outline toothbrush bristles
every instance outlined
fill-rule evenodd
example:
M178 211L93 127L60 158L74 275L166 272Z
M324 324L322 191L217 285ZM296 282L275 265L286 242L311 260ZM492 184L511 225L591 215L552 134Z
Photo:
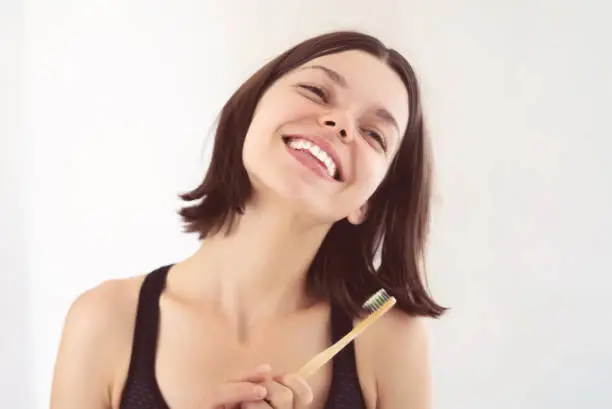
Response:
M370 314L376 311L392 297L383 289L381 289L378 291L367 300L365 302L362 307L367 310Z

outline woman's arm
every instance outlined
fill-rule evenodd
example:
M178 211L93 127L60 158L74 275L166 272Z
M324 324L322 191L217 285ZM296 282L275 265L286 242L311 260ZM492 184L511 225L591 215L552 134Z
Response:
M116 372L118 360L125 346L124 338L129 330L135 311L128 311L130 306L126 302L126 284L121 281L110 281L82 294L72 305L66 318L54 372L51 396L51 409L108 409L112 408L111 397L111 389Z
M425 319L410 317L399 311L390 311L386 320L382 320L376 340L375 366L377 389L377 409L431 409L430 392L430 378L428 340Z

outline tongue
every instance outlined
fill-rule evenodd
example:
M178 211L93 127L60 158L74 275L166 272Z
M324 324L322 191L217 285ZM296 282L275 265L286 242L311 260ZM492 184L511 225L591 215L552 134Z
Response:
M321 176L326 178L330 178L329 173L328 175L327 167L316 158L309 152L305 150L295 150L291 149L291 151L296 158L306 166Z

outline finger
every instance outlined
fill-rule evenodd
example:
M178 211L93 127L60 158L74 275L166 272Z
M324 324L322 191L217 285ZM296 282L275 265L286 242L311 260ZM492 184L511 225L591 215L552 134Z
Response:
M291 390L293 395L295 408L300 408L305 407L311 404L314 398L312 389L304 378L296 374L286 374L282 376L274 377L274 380Z
M270 375L271 371L271 367L267 364L263 364L258 366L250 371L240 375L232 380L233 381L239 382L243 381L259 383L260 382L264 382Z
M294 395L291 389L280 383L273 380L269 380L263 384L267 391L264 401L268 402L274 409L294 409Z
M258 385L251 382L233 382L219 385L212 395L212 403L217 406L222 405L230 405L242 402L252 402L261 401L267 394L266 388L261 385Z

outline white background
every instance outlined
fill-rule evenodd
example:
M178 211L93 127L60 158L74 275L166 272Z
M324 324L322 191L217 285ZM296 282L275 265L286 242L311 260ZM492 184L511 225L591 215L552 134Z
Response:
M207 157L205 139L222 104L242 81L265 61L307 36L338 28L364 29L406 54L421 76L426 110L436 155L438 182L430 255L430 284L435 295L453 310L432 325L435 408L447 409L612 408L612 325L608 312L612 267L612 190L611 137L612 62L607 2L513 1L380 1L184 1L4 0L0 2L0 279L2 293L0 304L0 407L47 408L52 370L64 315L78 293L106 279L139 274L186 256L197 246L195 238L180 233L176 194L192 187L201 177Z

